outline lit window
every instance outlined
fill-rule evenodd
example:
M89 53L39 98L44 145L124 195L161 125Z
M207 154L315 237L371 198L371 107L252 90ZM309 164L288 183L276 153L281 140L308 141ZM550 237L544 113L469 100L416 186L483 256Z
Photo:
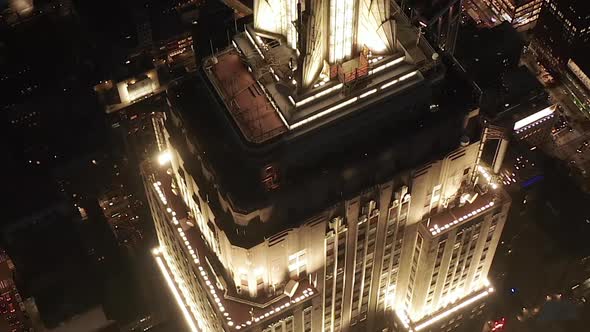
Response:
M289 256L289 263L288 268L292 275L298 275L301 273L305 272L306 268L306 250L304 249L300 251Z

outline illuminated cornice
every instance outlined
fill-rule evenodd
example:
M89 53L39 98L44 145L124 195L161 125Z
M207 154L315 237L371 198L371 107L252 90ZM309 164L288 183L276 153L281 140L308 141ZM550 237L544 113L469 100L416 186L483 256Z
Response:
M520 120L515 123L513 128L516 133L520 133L522 131L530 128L554 116L555 109L556 105L552 105L542 110L524 118Z
M455 301L444 308L428 316L416 321L412 321L403 308L398 308L393 310L396 317L402 324L407 332L419 332L439 322L457 312L485 298L494 292L494 288L489 286L489 282L485 282L483 289L467 294L463 297Z
M180 199L173 195L170 197L166 197L165 190L162 186L163 179L159 181L156 175L153 185L160 201L168 214L180 241L192 258L192 263L198 271L198 278L201 283L209 293L213 304L220 316L225 317L225 324L230 327L236 330L240 330L262 321L285 310L291 306L306 300L318 292L311 287L307 287L301 291L297 291L297 295L292 298L285 298L274 303L272 308L260 310L253 314L252 318L242 321L238 321L233 317L224 303L232 300L225 298L224 289L220 288L213 282L215 276L208 269L199 258L196 249L192 247L191 242L181 226L177 216L177 212L171 206L175 204L170 204L169 199ZM197 306L189 300L188 291L183 291L183 288L178 285L178 279L183 284L182 278L174 273L171 269L167 268L173 262L168 262L169 256L162 253L167 249L163 247L154 249L152 252L169 287L192 332L197 331L201 331L194 325L204 317L203 313L198 312L191 314L186 307L196 310ZM174 278L171 278L169 270L172 272ZM177 279L177 284L172 281Z

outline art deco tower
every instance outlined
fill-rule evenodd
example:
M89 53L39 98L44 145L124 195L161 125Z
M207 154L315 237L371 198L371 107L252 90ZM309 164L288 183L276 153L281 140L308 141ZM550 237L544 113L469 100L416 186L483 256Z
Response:
M291 0L256 0L254 24L232 38L230 46L204 61L198 76L173 85L167 93L170 110L153 121L160 154L142 165L142 173L160 244L153 252L191 331L228 331L241 330L270 332L397 331L436 331L449 322L451 312L470 309L493 290L486 279L510 203L508 196L497 186L480 160L483 146L478 112L453 108L432 112L432 87L445 76L435 53L392 2L377 0L326 0L299 2Z
M394 20L391 14L391 1L385 0L322 0L314 1L288 0L255 0L254 4L255 12L254 28L258 31L283 36L291 48L297 49L301 66L299 70L302 78L301 87L305 88L310 86L317 78L323 67L327 65L336 65L357 56L365 48L374 54L379 55L392 54L396 48L394 33Z

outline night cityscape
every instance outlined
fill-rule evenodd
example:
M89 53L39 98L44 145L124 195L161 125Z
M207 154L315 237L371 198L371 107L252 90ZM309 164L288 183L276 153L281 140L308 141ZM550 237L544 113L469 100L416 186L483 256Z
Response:
M0 332L358 332L590 332L590 1L579 0L0 0L0 116L6 189L0 224Z

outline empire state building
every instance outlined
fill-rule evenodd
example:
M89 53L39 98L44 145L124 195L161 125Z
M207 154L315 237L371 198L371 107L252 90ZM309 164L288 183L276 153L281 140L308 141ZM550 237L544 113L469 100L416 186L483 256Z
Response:
M197 75L172 85L167 92L168 111L155 115L152 124L160 153L142 164L142 174L159 242L153 253L190 331L324 332L349 331L451 331L460 327L461 317L469 317L494 290L487 277L510 206L510 198L495 179L495 165L486 165L481 159L486 141L478 109L447 107L432 110L434 90L447 79L438 55L392 0L254 0L254 22L234 36L227 47L204 59Z

